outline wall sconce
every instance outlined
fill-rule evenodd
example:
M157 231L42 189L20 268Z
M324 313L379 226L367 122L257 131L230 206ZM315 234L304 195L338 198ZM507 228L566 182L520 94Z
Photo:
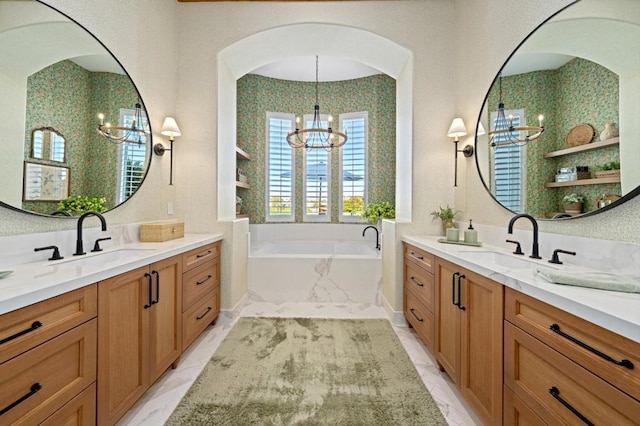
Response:
M463 150L458 150L457 146L459 141L458 137L467 135L467 131L462 118L455 118L452 123L447 133L448 137L454 137L455 150L454 154L455 164L454 187L457 187L457 169L458 153L461 152L463 153L465 157L471 157L474 152L474 148L470 145L466 145Z
M161 134L169 137L170 145L169 149L166 148L160 143L155 144L153 148L154 153L159 156L163 156L166 151L170 151L170 180L169 185L172 185L172 178L173 156L173 147L174 137L178 137L181 136L181 132L174 118L172 117L166 117L161 130Z

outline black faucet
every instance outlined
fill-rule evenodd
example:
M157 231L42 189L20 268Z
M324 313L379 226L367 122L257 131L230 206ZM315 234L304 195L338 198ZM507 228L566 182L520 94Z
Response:
M508 225L508 234L513 234L513 224L520 218L526 218L530 220L532 224L533 228L533 241L532 254L528 257L536 259L542 259L539 255L538 236L538 226L537 222L531 215L525 214L518 214L511 219Z
M372 228L370 229L374 229L376 233L376 249L380 250L381 247L379 243L379 233L376 227L371 225L368 226L364 228L362 236L364 237L365 235L366 230Z
M105 218L98 212L88 211L81 215L78 220L77 231L76 252L72 255L76 256L80 255L84 255L85 253L83 249L82 230L82 226L85 219L90 216L95 216L99 218L101 222L101 227L103 232L107 230L107 226Z

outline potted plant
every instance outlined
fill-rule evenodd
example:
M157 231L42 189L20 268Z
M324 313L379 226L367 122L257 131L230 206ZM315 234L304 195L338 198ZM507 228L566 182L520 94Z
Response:
M71 196L66 199L59 202L56 208L61 211L65 211L73 215L84 213L88 211L92 211L100 213L106 211L107 209L104 204L106 203L106 198L102 197L92 197L77 195L79 196Z
M620 163L615 161L611 161L613 162L608 162L598 166L596 166L596 170L595 174L596 178L611 177L615 177L620 176Z
M242 198L238 196L236 196L236 213L237 215L241 213L242 202L243 202Z
M442 222L442 226L443 234L446 234L446 229L451 227L455 227L454 219L456 214L457 214L461 211L454 211L453 208L448 205L444 208L439 206L439 210L432 211L430 214L434 219L440 219Z
M565 213L574 214L578 214L582 212L583 206L585 201L585 197L583 195L575 193L570 193L572 194L565 195L562 200L563 207Z
M395 218L395 207L388 202L384 201L385 202L376 202L368 203L362 216L364 218L370 223L375 226L381 219L386 218Z

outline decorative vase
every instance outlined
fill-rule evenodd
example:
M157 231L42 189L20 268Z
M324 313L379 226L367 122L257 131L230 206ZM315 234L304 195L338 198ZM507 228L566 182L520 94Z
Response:
M242 204L238 203L236 205L236 215L240 214L241 212L241 205Z
M568 204L563 204L564 212L570 214L578 214L582 213L583 203L566 203Z
M442 227L443 235L446 235L446 229L451 228L456 228L455 223L453 219L446 219L442 220Z
M606 123L604 128L600 135L600 140L602 141L614 138L618 136L619 135L618 130L615 126L615 124L613 123Z

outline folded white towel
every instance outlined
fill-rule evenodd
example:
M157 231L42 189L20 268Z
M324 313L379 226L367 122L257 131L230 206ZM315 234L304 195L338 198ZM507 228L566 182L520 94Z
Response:
M536 270L538 275L553 283L599 289L623 292L632 293L640 293L640 277L618 275L604 272L592 271L565 271L539 267Z

